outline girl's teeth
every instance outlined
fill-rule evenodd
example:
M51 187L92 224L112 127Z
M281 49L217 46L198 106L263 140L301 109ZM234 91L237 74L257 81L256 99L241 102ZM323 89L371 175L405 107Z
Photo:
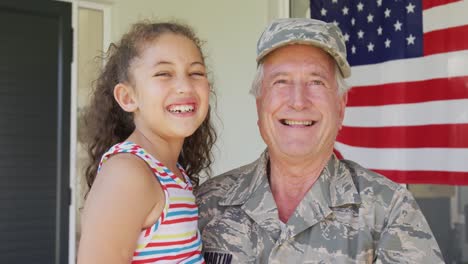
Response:
M191 105L176 105L178 106L173 106L168 109L170 112L175 113L181 113L192 112L194 111L194 107Z

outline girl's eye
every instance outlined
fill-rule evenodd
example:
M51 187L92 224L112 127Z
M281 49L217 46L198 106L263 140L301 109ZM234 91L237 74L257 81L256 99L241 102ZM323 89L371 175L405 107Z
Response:
M155 74L154 73L154 77L169 77L171 76L169 72L159 72Z
M199 76L203 77L207 75L206 74L205 72L193 72L189 74L192 76Z

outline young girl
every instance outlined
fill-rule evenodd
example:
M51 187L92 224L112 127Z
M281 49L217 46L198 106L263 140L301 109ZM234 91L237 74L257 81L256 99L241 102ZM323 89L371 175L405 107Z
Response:
M197 227L198 211L191 188L198 186L198 173L211 165L210 151L216 137L209 115L209 104L210 86L199 40L189 27L175 23L143 23L134 24L128 33L123 36L119 43L110 47L106 66L97 81L93 99L85 118L88 125L89 153L92 161L86 172L86 178L89 188L82 216L82 231L78 255L78 264L100 263L204 263L201 253L201 238Z

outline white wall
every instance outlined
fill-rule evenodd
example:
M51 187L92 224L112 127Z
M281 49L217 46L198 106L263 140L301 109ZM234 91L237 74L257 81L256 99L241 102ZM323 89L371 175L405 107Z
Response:
M217 112L221 121L217 123L219 136L213 169L214 175L255 160L264 148L264 143L259 135L256 123L257 119L254 98L248 93L255 71L255 54L256 42L263 29L277 10L277 1L267 0L198 0L194 1L184 0L114 0L112 1L99 1L110 3L112 11L112 31L111 38L114 42L129 28L130 24L144 18L159 19L176 19L191 25L202 39L208 41L204 47L208 58L207 63L213 73L215 87L217 94Z

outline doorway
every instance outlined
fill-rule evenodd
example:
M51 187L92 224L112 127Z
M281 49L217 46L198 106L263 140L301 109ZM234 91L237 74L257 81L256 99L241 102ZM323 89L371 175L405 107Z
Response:
M0 216L0 263L66 263L68 259L68 238L70 191L69 187L70 123L70 95L72 47L71 7L69 3L41 0L2 0L0 4L0 30L2 38L0 45L0 143L0 208L3 212Z

